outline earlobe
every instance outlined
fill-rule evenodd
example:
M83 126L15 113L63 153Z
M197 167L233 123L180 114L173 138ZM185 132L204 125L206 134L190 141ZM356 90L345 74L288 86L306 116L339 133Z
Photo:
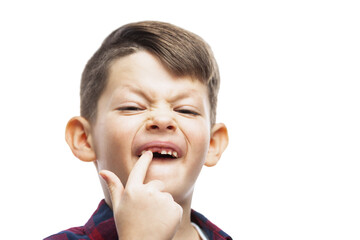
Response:
M90 124L85 118L81 117L74 117L70 119L66 127L65 138L67 143L76 157L81 160L87 162L95 161L96 159L95 153L92 146L90 130Z
M219 161L222 154L225 150L228 144L229 139L228 138L228 132L226 126L222 123L218 123L214 125L212 129L210 143L207 158L205 164L205 166L211 167L217 164L218 160Z

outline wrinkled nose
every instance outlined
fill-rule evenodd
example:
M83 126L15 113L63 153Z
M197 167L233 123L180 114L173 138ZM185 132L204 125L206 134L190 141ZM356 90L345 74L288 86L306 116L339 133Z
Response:
M154 131L171 132L176 130L177 129L176 124L171 114L170 113L158 112L154 112L149 119L146 125L146 129L150 131Z

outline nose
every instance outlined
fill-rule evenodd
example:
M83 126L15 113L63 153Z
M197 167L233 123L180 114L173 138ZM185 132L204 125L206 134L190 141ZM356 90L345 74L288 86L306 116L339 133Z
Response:
M169 132L172 132L176 130L177 129L176 124L173 118L171 113L159 112L156 112L152 113L147 122L146 127L147 130L150 131Z

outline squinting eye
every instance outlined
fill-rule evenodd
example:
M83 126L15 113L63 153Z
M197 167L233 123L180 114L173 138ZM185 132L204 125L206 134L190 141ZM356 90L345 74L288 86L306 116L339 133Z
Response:
M138 107L130 106L124 106L126 107L121 107L117 109L120 111L139 111L144 110Z
M186 109L180 109L176 110L176 111L183 114L187 114L196 116L200 115L200 114L194 111Z

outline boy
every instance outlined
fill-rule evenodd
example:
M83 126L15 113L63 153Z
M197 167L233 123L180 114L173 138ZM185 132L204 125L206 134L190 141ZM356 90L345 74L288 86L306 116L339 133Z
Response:
M87 64L82 75L81 88L81 116L72 118L68 123L66 129L66 140L75 156L81 160L94 163L100 176L105 198L85 226L68 229L46 239L150 239L154 240L185 239L232 239L228 235L213 224L200 214L191 209L191 201L195 183L203 165L212 166L216 164L228 143L227 129L224 124L215 123L217 95L219 87L219 75L217 65L209 46L197 35L170 24L152 21L129 24L119 28L109 35Z

